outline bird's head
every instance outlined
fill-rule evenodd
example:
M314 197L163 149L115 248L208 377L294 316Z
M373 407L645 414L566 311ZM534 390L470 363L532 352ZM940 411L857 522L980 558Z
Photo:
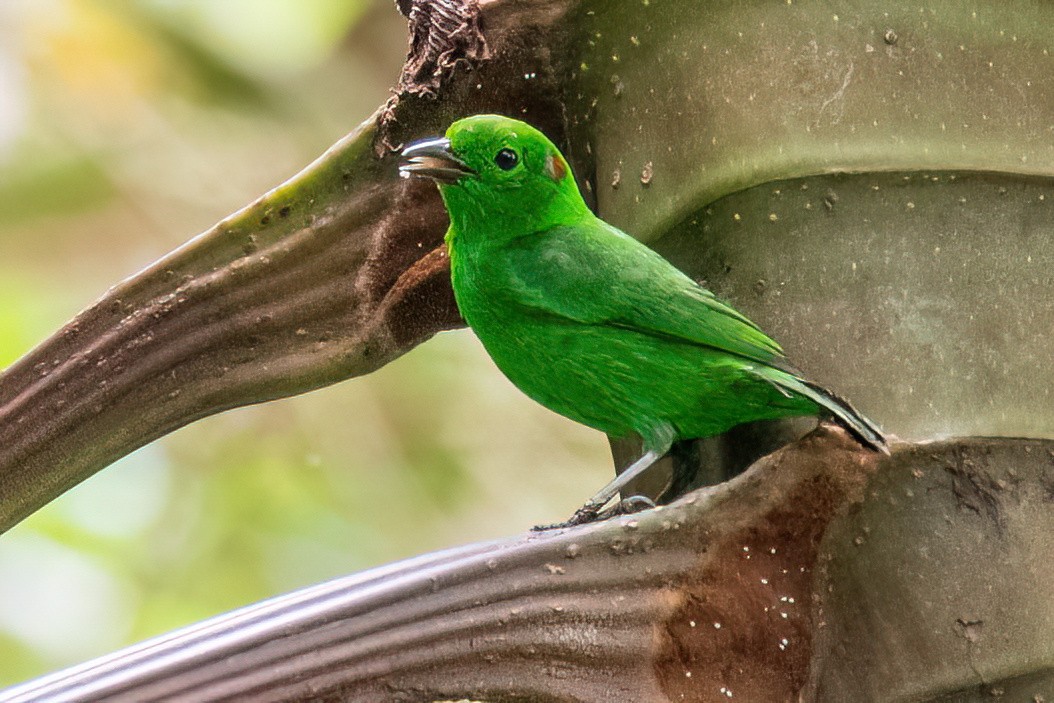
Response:
M427 177L437 182L455 228L470 236L475 229L488 230L492 237L497 236L495 223L501 223L503 235L516 236L572 223L588 212L566 160L552 142L537 129L521 121L496 115L478 115L454 122L443 137L423 140L411 144L403 150L400 171L404 176Z

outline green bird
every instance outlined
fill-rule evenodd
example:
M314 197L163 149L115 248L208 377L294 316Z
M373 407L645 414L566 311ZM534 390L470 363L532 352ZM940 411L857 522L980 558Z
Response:
M645 453L575 513L565 526L594 520L623 486L666 454L676 440L714 436L749 421L816 415L832 417L867 447L887 452L883 432L839 397L806 379L788 362L780 346L745 317L643 244L594 215L585 204L566 159L545 135L524 122L497 115L479 115L453 122L444 137L415 142L402 151L401 175L427 177L437 182L451 222L445 238L449 250L453 288L459 310L500 370L527 395L556 412L614 437L641 436Z

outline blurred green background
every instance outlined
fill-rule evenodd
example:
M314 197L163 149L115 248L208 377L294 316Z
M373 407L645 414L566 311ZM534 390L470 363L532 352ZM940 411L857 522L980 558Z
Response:
M520 395L496 370L469 332L444 334L375 374L306 396L213 416L149 446L102 472L0 538L0 685L11 684L272 595L419 553L521 531L533 524L562 519L610 476L610 456L603 436L552 414ZM114 284L287 178L373 112L395 82L406 48L405 22L388 0L0 0L0 369L7 366Z

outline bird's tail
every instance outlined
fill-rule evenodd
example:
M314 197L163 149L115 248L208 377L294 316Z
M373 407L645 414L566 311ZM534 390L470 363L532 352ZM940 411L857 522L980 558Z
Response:
M814 402L831 414L835 420L854 436L862 444L878 452L889 454L886 437L876 424L860 413L847 401L824 387L785 372L777 374L765 375L766 379L783 389L805 397Z

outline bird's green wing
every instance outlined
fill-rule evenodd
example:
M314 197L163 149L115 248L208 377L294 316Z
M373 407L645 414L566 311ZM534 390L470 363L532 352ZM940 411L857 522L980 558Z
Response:
M781 347L746 317L704 289L656 253L619 230L596 218L578 226L557 228L519 240L506 248L503 262L509 293L517 302L535 310L586 324L618 326L651 335L708 347L771 366L787 368Z

